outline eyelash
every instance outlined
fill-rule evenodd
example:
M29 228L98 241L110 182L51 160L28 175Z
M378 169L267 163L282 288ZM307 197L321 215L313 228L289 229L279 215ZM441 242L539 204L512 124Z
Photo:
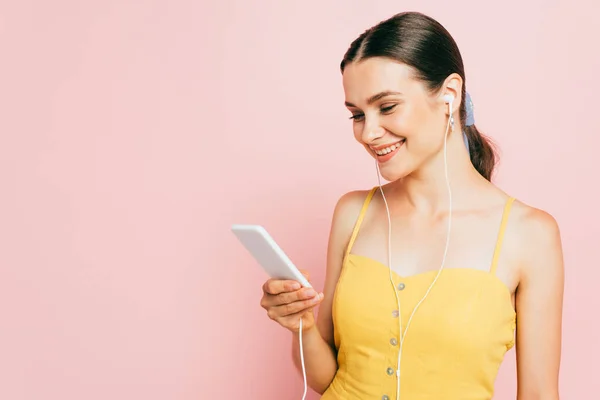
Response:
M396 108L397 104L395 104L390 106L381 108L380 110L383 114L387 114L391 112ZM355 114L350 117L351 120L357 120L363 117L365 115L361 114Z

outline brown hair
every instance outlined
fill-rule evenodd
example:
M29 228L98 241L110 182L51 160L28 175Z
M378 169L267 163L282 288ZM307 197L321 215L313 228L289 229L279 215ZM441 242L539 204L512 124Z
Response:
M489 181L491 179L497 158L493 143L473 125L465 127L466 117L466 82L463 61L457 45L448 31L439 23L430 17L417 12L406 12L397 14L367 30L352 42L344 57L340 67L342 72L348 63L374 57L381 57L391 59L405 64L415 69L419 80L423 81L431 91L439 90L448 76L453 73L459 74L463 80L462 97L463 101L460 108L460 121L469 141L469 150L471 161L478 172Z

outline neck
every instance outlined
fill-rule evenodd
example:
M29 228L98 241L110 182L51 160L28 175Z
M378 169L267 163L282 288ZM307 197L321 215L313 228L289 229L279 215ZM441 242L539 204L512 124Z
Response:
M446 179L446 172L444 166L444 153L443 149L418 170L398 181L391 183L391 185L398 188L397 195L400 201L406 201L410 207L424 214L436 214L448 212L449 206L448 185ZM448 177L452 195L453 209L471 197L472 191L486 180L476 170L472 164L467 150L462 141L448 140L447 147L447 155Z

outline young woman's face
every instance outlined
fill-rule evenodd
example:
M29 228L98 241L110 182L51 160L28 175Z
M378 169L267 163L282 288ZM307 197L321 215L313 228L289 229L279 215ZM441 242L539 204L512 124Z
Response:
M438 95L432 95L421 82L414 78L414 70L407 65L381 58L371 58L360 62L348 64L343 72L343 82L346 104L352 115L354 136L377 161L382 175L387 181L393 181L404 177L418 170L438 155L443 148L443 141L447 125L447 105L442 101L443 91Z

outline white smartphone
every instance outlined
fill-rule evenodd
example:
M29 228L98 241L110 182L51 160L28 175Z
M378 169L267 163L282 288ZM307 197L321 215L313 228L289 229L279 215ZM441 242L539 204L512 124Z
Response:
M272 278L298 281L303 287L311 287L311 285L269 234L264 227L257 225L234 224L231 229L238 239L267 273Z

